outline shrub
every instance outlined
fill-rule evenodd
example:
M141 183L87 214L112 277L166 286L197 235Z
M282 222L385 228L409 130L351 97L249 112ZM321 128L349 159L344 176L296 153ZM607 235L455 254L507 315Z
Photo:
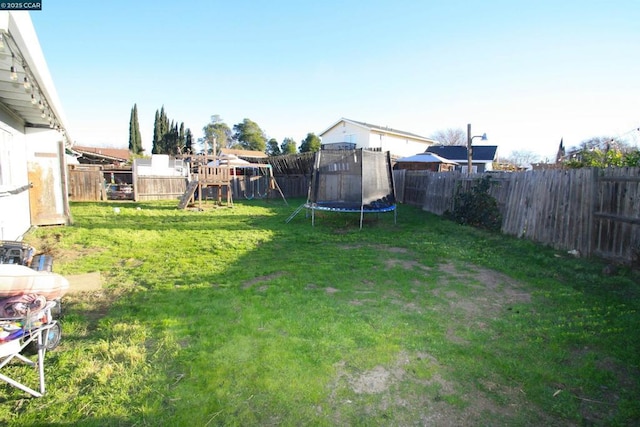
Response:
M470 190L465 192L461 191L461 184L458 184L458 190L454 200L454 204L453 211L446 211L444 215L447 218L460 224L472 226L493 231L499 231L501 227L502 218L495 198L488 193L491 185L491 176L484 176L473 184Z

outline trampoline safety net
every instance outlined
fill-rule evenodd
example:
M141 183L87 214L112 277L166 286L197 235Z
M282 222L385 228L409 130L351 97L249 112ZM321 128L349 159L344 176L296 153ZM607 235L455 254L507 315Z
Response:
M358 212L363 213L395 211L395 195L393 177L389 152L377 152L358 149L356 150L321 150L316 153L308 200L305 206L312 210L326 210L340 212Z

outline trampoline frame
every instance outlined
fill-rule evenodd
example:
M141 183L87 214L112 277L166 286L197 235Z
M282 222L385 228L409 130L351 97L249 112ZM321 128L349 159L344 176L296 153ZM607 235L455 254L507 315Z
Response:
M319 206L316 204L306 203L302 206L307 209L311 211L312 222L312 226L316 225L315 224L315 210L330 212L353 213L360 213L360 221L359 226L362 230L363 221L365 213L381 213L394 212L394 224L397 224L397 212L395 204L384 208L369 209L361 208L360 209L354 208L347 208L329 207Z

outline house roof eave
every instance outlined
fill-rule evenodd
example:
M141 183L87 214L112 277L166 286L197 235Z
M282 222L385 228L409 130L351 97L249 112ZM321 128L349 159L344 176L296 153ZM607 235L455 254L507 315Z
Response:
M436 141L416 134L395 129L389 128L349 119L343 117L318 135L321 137L343 122L345 122L367 130L370 132L393 135L411 139L431 145L436 144Z

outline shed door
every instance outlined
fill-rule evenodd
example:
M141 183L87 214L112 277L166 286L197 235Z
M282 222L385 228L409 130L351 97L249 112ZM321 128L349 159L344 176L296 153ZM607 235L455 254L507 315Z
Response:
M46 149L43 143L28 161L28 179L32 186L29 192L30 200L31 221L32 225L51 225L66 224L63 191L63 176L62 172L64 151L61 152L61 144L48 144Z

